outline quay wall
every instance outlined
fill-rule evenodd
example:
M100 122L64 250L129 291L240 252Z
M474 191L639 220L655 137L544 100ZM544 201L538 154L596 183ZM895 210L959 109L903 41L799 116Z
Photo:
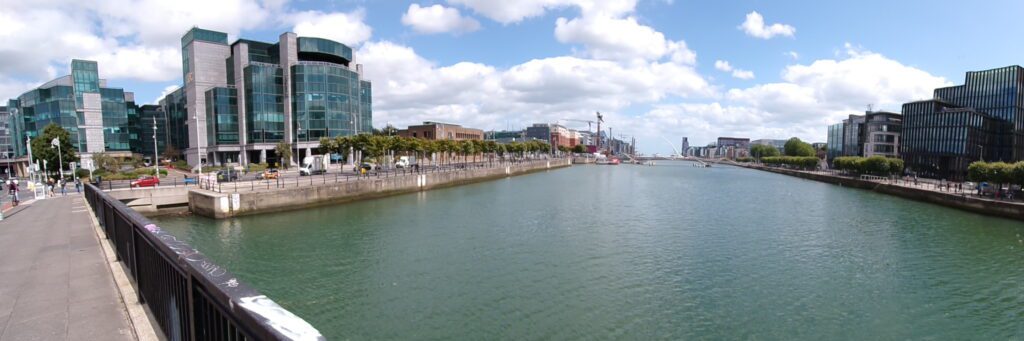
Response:
M475 168L455 171L415 174L385 178L371 178L319 185L235 193L220 193L199 189L192 189L188 194L189 207L193 214L219 219L238 216L289 210L375 198L485 181L560 168L569 167L573 162L569 159L552 159L550 160L538 160L500 167Z
M922 201L981 214L989 215L1024 221L1024 204L973 197L954 193L946 193L930 190L875 182L861 179L805 172L780 168L749 166L744 165L742 167L760 170L843 186L874 191L913 200Z

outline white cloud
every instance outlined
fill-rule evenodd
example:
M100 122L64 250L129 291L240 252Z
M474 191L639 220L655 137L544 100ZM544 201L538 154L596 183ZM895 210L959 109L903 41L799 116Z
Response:
M685 42L668 40L662 33L648 26L638 23L636 18L632 17L618 18L599 15L592 15L572 19L558 18L556 22L555 36L557 40L563 43L578 43L586 46L588 55L598 59L627 60L639 59L648 60L658 60L666 56L679 63L694 64L696 60L696 53L688 49Z
M172 84L164 87L160 94L153 100L149 103L159 103L159 101L164 99L165 97L178 89L182 85L178 84Z
M293 32L300 36L318 37L332 40L352 46L356 46L370 39L372 35L372 28L364 23L365 12L361 8L350 12L331 12L309 11L294 13L289 15L287 20L294 25Z
M714 90L692 67L671 62L640 62L623 65L614 61L590 59L566 56L531 60L505 69L477 63L461 63L445 66L436 65L415 53L414 49L386 41L365 43L358 53L365 61L366 78L373 80L375 122L403 125L431 119L458 122L468 126L486 129L505 127L507 119L520 126L538 122L552 122L560 118L578 115L592 115L594 110L613 111L636 104L652 103L672 97L705 97L714 95Z
M783 54L793 59L794 60L798 60L800 59L800 55L795 51L790 51L783 53Z
M716 60L714 65L716 69L721 71L728 72L732 71L733 69L729 62L721 60Z
M426 7L422 7L417 4L411 4L401 20L404 25L412 27L416 32L426 34L446 33L449 32L457 34L475 31L480 28L480 23L472 18L462 16L458 9L447 7L437 4Z
M584 16L598 15L611 17L615 17L634 11L637 0L529 0L507 1L479 0L448 0L449 3L461 5L492 20L505 24L517 23L525 19L543 15L547 10L574 6L579 8Z
M754 73L751 71L739 69L734 68L728 61L720 60L716 60L714 65L717 70L725 72L730 72L733 77L735 78L747 80L754 79L755 77Z
M740 25L739 29L743 30L747 35L758 38L765 39L770 39L779 36L793 37L796 31L795 27L789 25L777 23L767 26L765 24L763 16L755 11L753 11L746 15L745 21Z

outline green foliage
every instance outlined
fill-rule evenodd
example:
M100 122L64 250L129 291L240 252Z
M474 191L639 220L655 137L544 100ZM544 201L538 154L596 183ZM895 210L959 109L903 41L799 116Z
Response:
M575 153L586 153L587 151L586 147L583 145L577 145L572 148L572 152Z
M736 162L745 163L753 162L754 160L753 158L747 157L741 157L735 159Z
M79 160L77 156L75 147L71 140L68 132L56 124L52 123L44 127L40 135L31 141L32 154L35 159L42 160L46 160L47 169L53 173L57 173L59 169L67 169L70 162L76 162ZM54 148L50 143L54 138L58 138L60 155L58 155L58 148ZM64 162L58 167L58 162Z
M808 143L802 141L798 138L795 137L790 139L785 143L784 147L785 155L788 156L809 157L816 156L816 153L813 147Z
M784 165L801 169L815 169L820 159L816 157L812 156L799 157L795 156L777 156L773 157L765 157L761 159L762 163L773 166L780 166Z
M903 160L895 158L888 158L881 156L873 156L868 158L860 157L839 157L833 160L833 168L858 174L867 174L880 176L884 176L903 173L904 165Z
M755 144L750 147L750 155L755 158L770 157L776 156L780 156L781 154L778 149L773 146L767 145Z
M292 147L291 143L285 142L283 141L278 143L275 147L275 153L279 156L282 168L289 168L292 155Z
M1004 162L985 162L980 161L971 163L968 167L968 179L977 182L989 182L1001 184L1005 184L1009 183L1016 184L1024 184L1024 161L1009 164Z
M88 178L89 176L89 170L81 168L79 168L75 170L75 175L79 178Z
M188 171L190 167L186 160L178 160L170 164L176 169L184 170Z

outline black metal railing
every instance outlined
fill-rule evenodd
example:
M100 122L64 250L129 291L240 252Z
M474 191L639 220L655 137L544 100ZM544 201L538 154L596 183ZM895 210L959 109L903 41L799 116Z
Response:
M125 265L138 295L138 300L146 305L167 340L266 340L325 339L315 328L240 281L223 267L217 265L186 243L163 231L149 220L89 183L85 188L85 197L109 240L113 243L117 258Z

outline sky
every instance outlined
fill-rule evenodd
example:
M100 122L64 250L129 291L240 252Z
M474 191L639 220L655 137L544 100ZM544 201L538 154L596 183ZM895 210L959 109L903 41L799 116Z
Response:
M827 125L871 108L898 112L902 103L931 97L934 87L963 83L964 72L1022 64L1024 45L1012 42L1024 33L1016 14L1024 12L1024 1L878 0L844 1L744 0L727 1L673 0L446 0L442 1L202 0L0 0L0 99L13 98L53 78L68 74L72 58L96 60L107 85L134 92L138 104L152 103L182 83L180 37L192 26L227 32L230 40L241 38L274 42L283 31L331 39L352 46L366 78L373 82L374 126L404 126L429 120L456 123L486 130L519 129L538 122L557 122L582 131L599 110L616 136L637 138L639 152L670 154L685 135L693 146L712 142L719 136L784 139L795 136L810 142L825 142Z

